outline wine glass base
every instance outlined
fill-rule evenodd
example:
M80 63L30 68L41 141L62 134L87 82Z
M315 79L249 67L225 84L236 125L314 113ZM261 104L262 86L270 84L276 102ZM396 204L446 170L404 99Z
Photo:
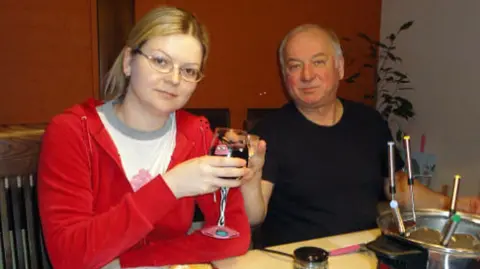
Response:
M204 228L201 231L204 235L218 239L230 239L235 238L239 236L239 232L236 231L230 228L223 226L212 226Z

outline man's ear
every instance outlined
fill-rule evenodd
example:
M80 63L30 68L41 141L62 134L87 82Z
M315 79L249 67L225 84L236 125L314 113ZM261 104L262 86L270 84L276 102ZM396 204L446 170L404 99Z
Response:
M336 67L338 74L340 80L344 78L344 57L342 56L338 56L340 57L336 57L335 62Z

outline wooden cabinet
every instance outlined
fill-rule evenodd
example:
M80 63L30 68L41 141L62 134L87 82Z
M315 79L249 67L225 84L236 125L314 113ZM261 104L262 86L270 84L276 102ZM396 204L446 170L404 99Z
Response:
M29 0L1 0L0 5L0 34L2 38L0 45L1 58L0 71L1 84L0 93L0 124L25 124L46 122L54 115L62 111L66 108L90 96L97 96L98 90L98 76L96 0L72 0L68 1L58 0L41 1Z

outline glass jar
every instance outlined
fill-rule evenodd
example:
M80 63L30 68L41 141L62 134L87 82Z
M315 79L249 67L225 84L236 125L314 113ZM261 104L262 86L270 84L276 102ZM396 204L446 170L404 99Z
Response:
M328 259L329 253L325 250L320 248L314 247L299 247L294 252L294 269L328 269Z

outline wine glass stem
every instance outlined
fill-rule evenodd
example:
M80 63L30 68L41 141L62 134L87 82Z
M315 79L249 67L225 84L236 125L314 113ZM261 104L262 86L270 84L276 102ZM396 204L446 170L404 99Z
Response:
M220 189L221 193L220 208L220 214L218 222L218 226L222 226L222 228L225 224L225 212L227 201L227 197L229 190L229 188L223 187L221 188Z

